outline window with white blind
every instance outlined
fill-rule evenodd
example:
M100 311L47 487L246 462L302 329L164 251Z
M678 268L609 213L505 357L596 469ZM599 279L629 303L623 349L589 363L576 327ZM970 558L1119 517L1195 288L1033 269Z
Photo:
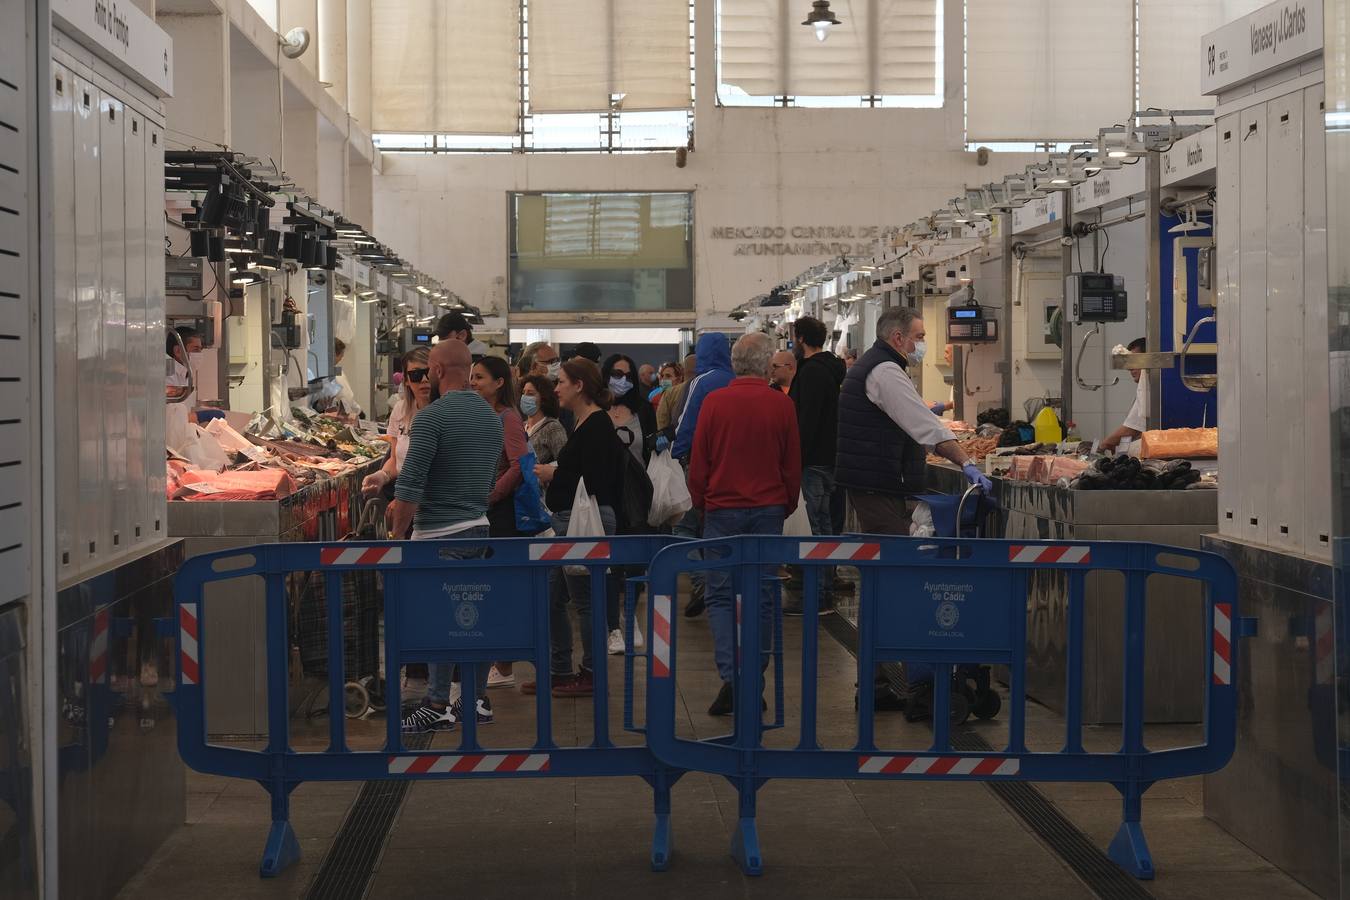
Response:
M1136 107L1170 109L1213 109L1214 100L1200 94L1201 36L1264 5L1268 0L1039 0L966 0L966 107L968 144L1012 151L1095 138L1099 128L1126 121Z
M718 0L718 100L725 105L804 105L941 106L943 90L943 0L833 0L830 7L841 23L832 27L824 43L817 40L813 29L800 24L811 6L798 0Z
M688 0L532 0L528 3L529 107L535 113L603 112L613 107L625 110L659 110L686 109L692 105L689 44L690 34L690 8Z
M1184 4L1172 0L1139 0L1139 98L1143 106L1170 109L1213 109L1215 98L1203 96L1200 92L1202 58L1201 49L1202 36L1265 5L1269 0L1188 0Z
M514 2L471 3L466 0L374 0L371 19L372 115L375 132L505 134L518 133L520 113L520 7Z
M1134 54L1134 0L1018 0L967 0L966 66L967 72L967 133L970 141L1071 140L1096 136L1099 127L1126 120L1133 111L1135 67Z
M669 152L688 145L692 127L693 67L693 0L500 0L468 7L463 0L371 0L372 134L383 152Z

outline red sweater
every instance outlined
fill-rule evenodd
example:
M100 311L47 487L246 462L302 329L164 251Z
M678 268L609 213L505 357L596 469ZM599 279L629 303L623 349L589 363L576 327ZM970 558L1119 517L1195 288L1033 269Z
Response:
M728 385L707 395L699 415L691 453L688 483L694 506L704 510L739 509L782 505L790 515L798 505L801 477L800 439L793 401L760 378L738 376Z

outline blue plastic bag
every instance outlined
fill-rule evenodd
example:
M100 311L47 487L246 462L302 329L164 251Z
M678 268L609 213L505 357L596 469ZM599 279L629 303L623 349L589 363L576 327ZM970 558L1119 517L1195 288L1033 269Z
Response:
M518 459L523 483L515 490L514 499L517 530L526 535L532 535L551 527L551 517L544 505L542 491L535 472L536 456L533 451L528 451Z

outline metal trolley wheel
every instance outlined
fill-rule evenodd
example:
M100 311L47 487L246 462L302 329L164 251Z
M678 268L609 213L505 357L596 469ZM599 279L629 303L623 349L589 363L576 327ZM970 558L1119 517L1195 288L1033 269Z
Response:
M344 697L344 713L347 718L361 718L370 707L370 696L365 686L357 682L349 682L345 684Z

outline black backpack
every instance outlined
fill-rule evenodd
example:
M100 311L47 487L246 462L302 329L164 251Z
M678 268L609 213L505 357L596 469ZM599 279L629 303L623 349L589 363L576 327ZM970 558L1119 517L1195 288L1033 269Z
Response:
M616 512L618 534L648 534L652 532L647 520L652 507L654 495L654 489L645 467L626 447L623 452L622 482L619 508Z

